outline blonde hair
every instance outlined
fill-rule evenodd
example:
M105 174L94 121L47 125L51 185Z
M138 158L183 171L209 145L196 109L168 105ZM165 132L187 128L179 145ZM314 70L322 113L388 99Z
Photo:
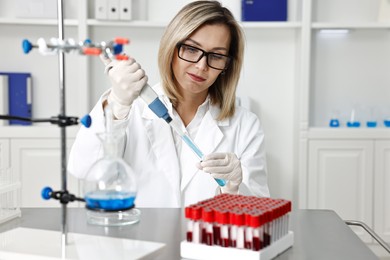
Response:
M168 25L161 39L158 57L158 63L162 85L167 95L170 99L174 108L182 97L179 93L178 88L176 85L172 68L172 62L177 44L185 40L194 32L203 25L218 24L226 25L229 29L231 36L231 40L228 55L232 58L228 67L219 75L217 79L209 89L210 100L211 104L219 106L221 110L217 120L223 120L232 116L235 111L235 107L236 89L240 75L243 60L244 46L244 35L239 25L230 11L222 6L218 1L195 1L188 4L182 8Z

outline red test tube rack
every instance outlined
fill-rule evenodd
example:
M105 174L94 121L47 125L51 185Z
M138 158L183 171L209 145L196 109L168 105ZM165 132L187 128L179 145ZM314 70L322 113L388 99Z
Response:
M252 196L248 196L227 194L221 194L209 199L191 205L185 208L185 215L187 222L187 230L186 241L181 242L181 256L190 259L209 259L213 258L236 259L256 259L267 260L275 257L293 245L293 232L289 230L289 215L291 211L291 201L282 199L262 198Z

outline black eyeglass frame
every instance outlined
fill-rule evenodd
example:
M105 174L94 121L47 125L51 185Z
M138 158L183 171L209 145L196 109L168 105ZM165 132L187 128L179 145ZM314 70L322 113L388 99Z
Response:
M217 70L221 70L223 71L227 69L232 59L232 57L227 55L222 54L213 52L207 52L201 49L194 46L179 42L176 46L178 50L178 57L183 60L192 63L196 63L200 61L205 55L206 58L206 62L209 67ZM202 54L198 59L197 61L193 61L185 59L184 58L180 56L180 49L183 45L184 46L198 50L202 52ZM224 69L214 67L209 64L209 56L210 54L220 56L226 57L227 58L225 68L222 68Z

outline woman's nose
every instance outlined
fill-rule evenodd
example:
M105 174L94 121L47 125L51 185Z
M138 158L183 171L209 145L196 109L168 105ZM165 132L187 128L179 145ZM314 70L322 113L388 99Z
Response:
M200 69L201 70L206 70L208 67L207 60L207 56L203 56L196 64L196 67Z

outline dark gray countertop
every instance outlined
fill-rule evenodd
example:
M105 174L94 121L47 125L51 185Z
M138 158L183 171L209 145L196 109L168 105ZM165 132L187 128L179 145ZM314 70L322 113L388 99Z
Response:
M297 210L291 213L291 229L294 233L294 246L275 258L281 260L292 259L297 260L314 259L339 260L363 260L378 259L372 252L339 217L334 211L326 210ZM147 208L141 208L141 221L135 224L121 227L100 227L86 224L85 208L68 208L68 232L123 238L127 238L165 243L165 247L156 259L180 259L180 243L184 238L184 213L182 209L173 209L161 208L157 209ZM22 208L22 217L0 225L0 232L18 227L33 228L57 231L61 231L61 208Z

